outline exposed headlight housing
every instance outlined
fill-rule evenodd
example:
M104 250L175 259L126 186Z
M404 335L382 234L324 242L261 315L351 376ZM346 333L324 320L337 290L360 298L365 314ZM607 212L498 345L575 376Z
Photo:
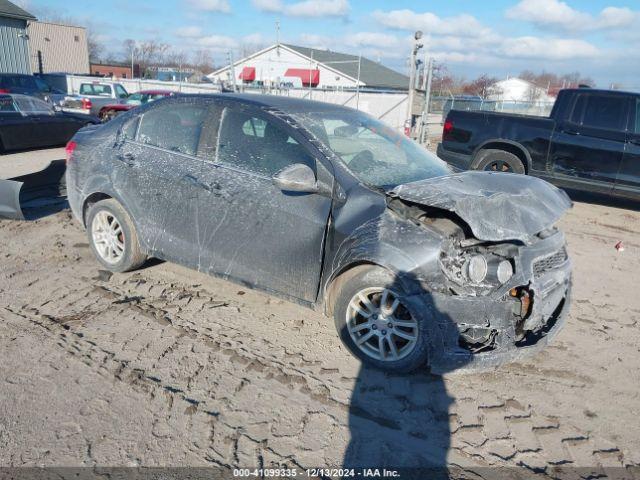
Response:
M504 260L499 263L497 270L497 278L500 284L504 284L513 276L514 272L511 262L507 260Z
M467 276L471 282L475 284L479 284L483 282L487 275L488 271L488 264L486 259L482 254L477 254L472 256L469 260L467 264L466 269Z

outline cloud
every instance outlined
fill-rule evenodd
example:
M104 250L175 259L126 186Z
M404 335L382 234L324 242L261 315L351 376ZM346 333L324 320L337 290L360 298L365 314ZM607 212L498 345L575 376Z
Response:
M263 12L270 13L281 13L284 9L284 3L280 0L251 0L254 7Z
M627 8L611 7L606 7L596 16L577 10L560 0L522 0L505 12L508 19L530 22L542 28L573 31L606 30L627 27L640 20L640 13Z
M300 17L344 17L348 15L350 10L349 0L306 0L290 4L286 4L281 0L252 0L253 5L260 11L268 13L280 13L287 16Z
M396 36L378 32L358 32L358 33L346 35L341 42L347 46L352 47L377 47L394 48L400 46L401 42Z
M187 2L193 9L212 12L230 13L231 9L228 0L187 0Z
M412 31L422 30L425 34L429 35L433 34L440 35L455 35L467 37L476 37L490 32L489 28L485 26L474 17L468 14L463 14L452 17L444 18L430 12L419 13L408 9L401 10L383 11L378 10L374 11L372 15L375 20L382 25L389 28Z
M543 38L528 36L513 38L504 38L497 53L509 58L532 59L565 60L570 59L593 58L601 55L600 50L589 42L583 40L573 39Z
M198 38L194 40L194 45L200 47L204 47L214 51L226 51L234 49L238 47L238 43L237 39L225 36L217 35L210 35Z
M187 26L176 29L175 33L178 37L185 38L193 38L202 36L202 28L195 26Z

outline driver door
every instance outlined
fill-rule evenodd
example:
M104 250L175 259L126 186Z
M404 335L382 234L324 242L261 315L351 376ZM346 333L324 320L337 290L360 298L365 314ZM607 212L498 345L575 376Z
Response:
M302 137L284 122L259 110L220 105L219 122L211 132L212 149L205 160L201 177L206 188L199 198L198 242L201 250L201 269L264 289L309 302L315 302L321 273L325 238L332 201L328 196L317 194L283 192L273 184L272 176L286 166L297 163L306 164L314 170L318 179L329 185L333 183L333 175L313 156L311 148Z

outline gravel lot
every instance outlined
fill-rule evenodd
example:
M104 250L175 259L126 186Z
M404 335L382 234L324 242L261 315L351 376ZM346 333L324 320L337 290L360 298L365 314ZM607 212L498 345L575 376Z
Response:
M547 470L576 466L596 470L602 467L640 465L640 337L638 323L640 319L640 210L578 202L560 224L567 235L575 269L575 288L570 320L554 344L535 357L482 374L436 377L425 373L395 377L362 368L341 346L331 321L301 307L169 263L151 262L140 271L112 276L100 270L91 253L84 233L66 208L30 222L0 220L0 449L0 466L230 466L253 467L283 465L304 467L456 465L472 471L486 466L519 466ZM626 250L619 252L613 246L621 239ZM0 158L5 165L20 155Z

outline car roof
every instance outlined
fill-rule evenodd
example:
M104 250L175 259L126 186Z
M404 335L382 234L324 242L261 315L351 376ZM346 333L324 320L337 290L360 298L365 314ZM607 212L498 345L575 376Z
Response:
M144 94L159 95L169 95L176 92L174 92L170 90L156 90L150 89L152 90L142 90L138 92L133 92L136 93Z
M565 91L583 93L587 93L610 94L615 95L634 96L640 96L640 92L636 92L620 90L605 89L583 88L573 88L569 89L565 89Z
M256 106L273 108L284 112L299 113L314 111L330 112L331 111L356 111L353 109L345 106L311 100L266 94L223 93L218 93L214 94L181 94L184 96L197 98L205 97L229 100L243 104Z

